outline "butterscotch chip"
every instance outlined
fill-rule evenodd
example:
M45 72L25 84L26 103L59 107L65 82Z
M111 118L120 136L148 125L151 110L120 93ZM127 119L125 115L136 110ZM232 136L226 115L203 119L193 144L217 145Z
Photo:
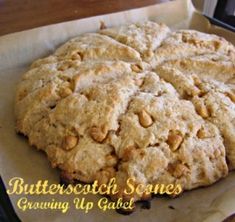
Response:
M151 116L144 110L143 110L138 114L139 118L139 121L142 126L146 128L152 125L153 121Z
M183 141L183 139L182 135L179 135L178 132L174 131L171 131L168 136L167 142L169 145L172 151L176 151L180 146Z
M59 93L61 94L59 95L63 98L64 98L72 94L74 92L68 87L64 88L62 88Z
M154 52L150 50L146 51L145 57L146 55L147 59L149 57L150 58L154 56Z
M221 151L218 149L217 148L214 152L214 157L217 158L221 155Z
M138 73L142 71L142 67L141 69L140 65L135 64L131 64L131 67L132 71L137 72Z
M209 131L208 133L204 128L202 128L198 130L197 134L198 138L202 139L210 137Z
M214 41L214 44L213 42L215 50L217 50L221 47L222 43L219 41Z
M137 86L141 86L144 82L144 80L142 79L139 79L135 80L135 82Z
M63 71L67 69L69 67L66 65L62 65L59 67L58 68L59 71Z
M66 136L63 141L62 147L64 147L62 148L66 150L70 150L72 149L77 145L78 141L78 137L72 136Z
M72 54L71 57L72 60L80 60L81 62L82 58L82 55L80 54L82 53L76 52Z
M231 100L231 101L235 103L235 94L231 92L227 92L226 94Z
M64 71L68 69L73 67L73 64L71 60L69 61L67 61L59 65L58 70L60 71Z
M205 96L208 92L207 91L203 91L203 90L199 92L198 96L201 97Z
M188 95L193 96L199 95L201 92L199 89L195 88L191 90L188 94Z
M79 82L81 78L82 77L78 74L74 76L72 81L72 85L73 91L77 91L76 90L79 84Z
M102 142L106 137L108 132L105 126L97 127L99 126L93 126L90 130L90 134L93 139L97 142Z
M193 76L194 83L196 86L200 86L202 82L200 78L197 76Z
M112 166L116 165L118 161L117 156L113 155L108 155L106 158L107 167L108 166Z
M183 177L182 176L187 174L189 171L188 167L187 167L183 164L176 164L176 166L174 168L173 172L173 176L175 176L177 178Z
M204 105L206 104L200 103L196 105L196 110L198 114L204 118L210 117L209 116L209 112L206 106Z

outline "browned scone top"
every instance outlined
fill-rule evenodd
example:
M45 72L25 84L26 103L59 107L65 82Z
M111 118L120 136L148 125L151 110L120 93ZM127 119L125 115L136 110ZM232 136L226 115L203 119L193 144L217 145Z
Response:
M45 152L51 162L52 166L60 168L64 177L71 181L78 180L89 183L97 179L99 183L107 183L111 177L116 177L120 190L119 196L123 196L122 192L126 185L126 179L134 177L136 185L161 183L181 184L183 190L189 190L197 187L210 185L228 174L228 165L231 170L235 167L235 49L233 45L220 37L191 30L172 31L165 25L148 21L146 22L101 30L100 33L92 33L84 34L73 39L63 45L51 56L35 61L28 72L24 74L18 88L16 96L16 129L28 137L30 144ZM135 200L147 198L142 196L134 195Z

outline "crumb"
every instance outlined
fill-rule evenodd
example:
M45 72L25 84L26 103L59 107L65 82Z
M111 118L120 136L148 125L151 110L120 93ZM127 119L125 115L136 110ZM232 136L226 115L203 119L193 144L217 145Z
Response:
M150 209L151 207L151 202L149 201L140 201L142 205L141 206L142 209Z
M120 209L116 209L116 212L123 215L127 215L126 216L131 214L135 211L133 210L128 210Z
M174 207L170 205L169 204L168 208L174 210L175 210L175 207Z
M104 22L105 21L100 21L100 30L105 29L107 28Z

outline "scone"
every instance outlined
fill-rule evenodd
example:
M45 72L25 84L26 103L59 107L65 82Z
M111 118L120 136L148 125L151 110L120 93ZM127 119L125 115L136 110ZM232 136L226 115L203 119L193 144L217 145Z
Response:
M210 185L228 174L228 164L231 170L235 168L235 143L234 64L235 46L218 36L206 34L191 30L183 30L172 32L167 26L148 21L114 28L104 29L97 33L84 34L69 41L56 50L54 54L34 62L29 70L23 76L17 90L15 110L16 116L16 130L28 137L29 143L47 154L52 166L60 168L62 177L71 183L77 180L88 183L98 180L99 184L106 183L112 178L116 178L119 189L118 197L124 197L123 191L127 178L133 178L136 184L180 184L183 190L189 190L198 187ZM145 195L134 194L135 201L146 199Z

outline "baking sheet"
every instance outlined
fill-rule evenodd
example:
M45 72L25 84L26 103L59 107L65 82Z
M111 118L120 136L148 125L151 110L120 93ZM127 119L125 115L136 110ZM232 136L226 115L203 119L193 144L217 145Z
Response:
M43 153L31 148L24 137L17 135L14 130L14 96L17 82L20 80L22 73L26 71L31 62L40 57L48 55L58 46L70 38L85 32L96 31L100 25L100 21L104 21L107 26L114 26L132 22L142 21L148 19L165 23L174 29L185 28L191 28L210 33L216 33L226 38L235 44L235 34L226 30L216 27L211 26L205 18L195 11L189 0L179 0L175 1L133 10L68 22L34 29L0 37L0 173L8 188L7 182L13 177L23 177L26 183L35 183L39 180L47 180L51 183L58 183L59 179L59 172L51 167L46 157ZM57 210L33 210L21 211L16 205L18 199L26 195L9 195L12 201L18 215L24 222L39 221L51 222L74 221L98 221L96 222L111 221L125 222L134 221L146 221L150 222L155 221L167 222L180 221L189 221L220 222L226 217L235 212L235 173L231 172L228 177L207 188L202 188L187 192L178 198L174 199L166 198L154 198L152 201L152 206L150 210L144 210L137 206L137 211L129 216L125 216L118 214L114 211L103 212L95 206L87 215L83 210L75 209L73 203L74 195L59 196L39 195L27 196L28 199L34 201L51 201L53 198L58 201L66 201L70 202L70 209L64 214ZM97 195L86 195L86 201L93 201L95 205L101 197ZM175 209L170 209L171 205Z

